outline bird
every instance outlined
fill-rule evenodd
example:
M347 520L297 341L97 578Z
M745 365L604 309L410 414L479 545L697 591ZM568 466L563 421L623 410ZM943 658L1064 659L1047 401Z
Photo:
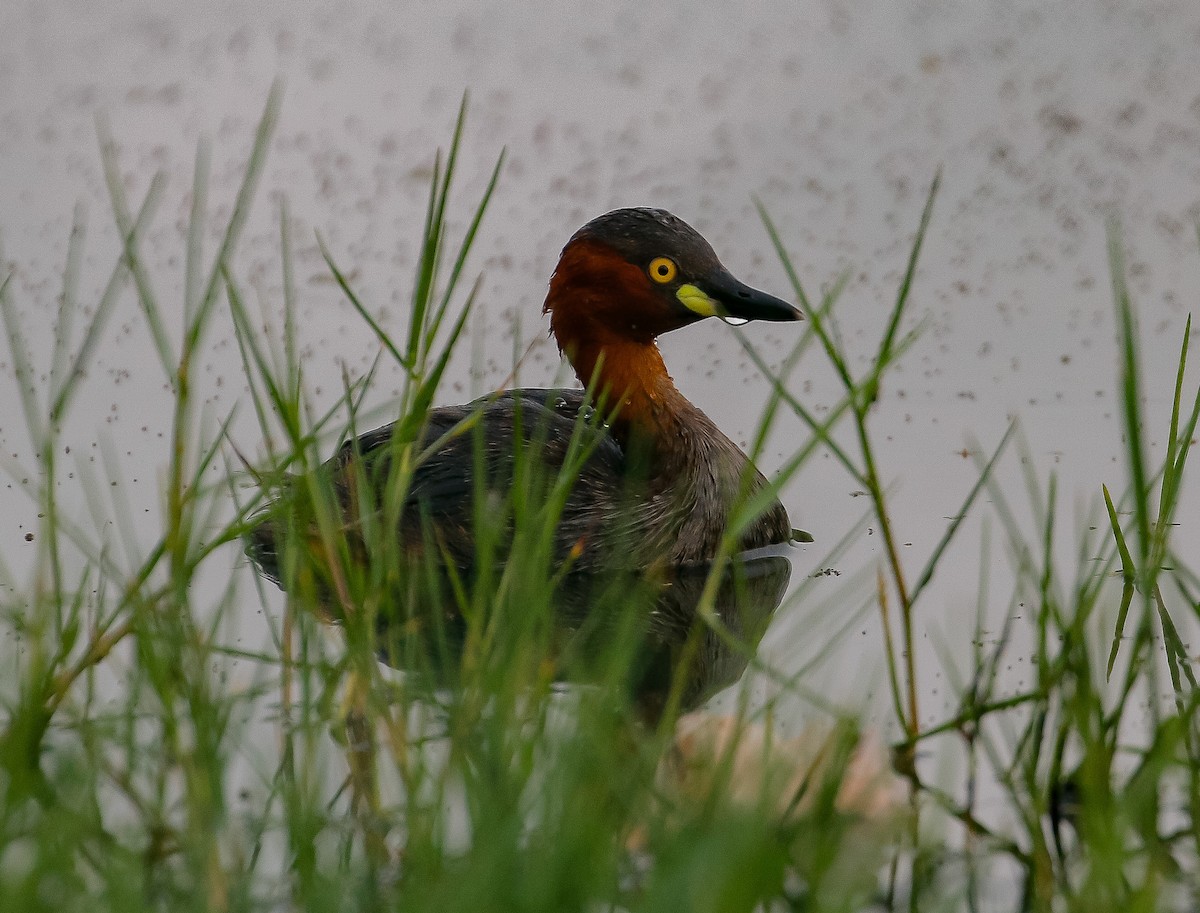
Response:
M369 562L370 536L364 530L386 515L395 534L388 550L469 570L480 547L479 521L494 512L478 498L501 499L520 481L522 458L541 467L552 480L566 472L548 545L550 562L582 573L700 566L719 555L732 511L769 487L768 482L737 445L680 392L670 376L656 341L662 335L714 316L734 325L754 320L790 322L804 319L796 306L735 279L700 233L668 210L641 207L617 209L590 220L567 240L551 277L543 309L560 352L571 365L583 389L510 389L466 404L432 408L410 441L398 441L399 422L348 439L318 471L333 492L338 534L346 538L345 552ZM261 575L287 590L286 550L323 537L311 515L297 526L294 476L291 482L250 522L244 550ZM787 512L777 497L763 497L763 511L737 531L736 551L787 543L793 535ZM404 446L411 447L400 505L385 505L387 480ZM550 483L538 490L549 499Z

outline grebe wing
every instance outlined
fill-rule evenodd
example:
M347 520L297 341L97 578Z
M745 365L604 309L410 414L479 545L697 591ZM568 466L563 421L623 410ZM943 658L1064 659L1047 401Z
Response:
M421 443L430 449L414 470L409 496L436 516L444 510L455 512L474 497L478 447L483 447L482 464L487 474L487 487L506 490L511 486L519 450L527 457L536 455L549 474L557 473L570 457L573 448L588 453L580 465L580 481L615 480L623 475L624 455L616 441L598 424L582 391L522 388L464 405L432 409ZM477 413L479 426L468 426L456 434L453 430Z
M422 515L435 525L442 542L458 560L471 558L478 468L483 468L485 489L506 493L512 486L520 452L525 458L536 456L546 474L542 481L548 485L575 453L577 471L559 532L568 538L613 512L626 471L626 455L595 414L593 405L581 390L521 388L465 404L431 409L413 456L417 459L404 502L415 510L406 510L400 526L419 536ZM389 474L395 426L393 422L345 442L327 465L345 510L357 499L351 491L365 471L369 489L381 494Z
M556 531L556 552L562 557L580 540L592 540L620 514L627 462L621 447L591 411L593 407L581 390L515 389L466 404L431 409L412 455L416 458L397 532L418 553L428 533L434 533L444 556L460 566L470 566L475 554L476 472L482 466L485 490L506 493L513 487L518 452L538 458L545 470L544 483L549 485L575 452L577 472ZM343 531L359 548L363 514L380 512L393 457L396 426L393 422L346 441L322 467L342 511ZM306 489L290 487L266 510L248 537L247 552L264 575L280 584L279 537L287 532L288 522L280 522L293 489L302 494ZM477 413L478 424L463 424Z

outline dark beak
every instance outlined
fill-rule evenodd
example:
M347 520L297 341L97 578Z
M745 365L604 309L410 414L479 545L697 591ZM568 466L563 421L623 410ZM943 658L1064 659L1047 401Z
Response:
M697 283L709 296L720 304L725 312L722 316L745 320L792 321L804 319L800 310L783 300L744 284L722 267L710 273L702 282Z

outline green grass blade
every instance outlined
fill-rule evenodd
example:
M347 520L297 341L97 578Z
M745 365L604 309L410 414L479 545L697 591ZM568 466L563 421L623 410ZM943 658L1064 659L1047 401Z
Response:
M1142 562L1141 570L1148 575L1147 582L1153 581L1154 570L1145 566L1150 546L1150 523L1146 464L1143 447L1144 438L1141 412L1140 375L1137 350L1137 339L1132 302L1125 277L1124 254L1117 225L1110 222L1108 236L1108 248L1112 288L1118 321L1121 361L1121 398L1128 458L1133 492L1133 508L1138 536L1139 558Z
M206 141L202 140L197 146L192 187L192 204L190 209L186 241L184 288L184 324L189 327L194 323L200 305L201 291L200 284L202 271L203 243L207 202L208 181L210 172L210 147Z
M911 291L920 254L931 220L933 208L941 182L941 168L939 167L931 184L923 210L902 282L886 329L876 355L876 362L886 362L891 360L891 353L900 322L911 296Z
M384 328L374 319L353 290L344 274L338 267L319 232L316 237L319 249L336 282L352 306L380 342L398 364L408 371L413 369L415 362L398 351Z
M40 405L37 396L36 375L29 359L30 349L23 334L20 321L8 292L13 274L9 273L0 284L0 316L3 320L4 328L13 362L13 373L27 428L30 432L31 442L36 449L44 446L45 428Z
M475 239L494 192L497 186L506 155L506 151L502 150L493 169L486 187L459 248L459 252L451 269L435 318L431 321L425 336L424 346L426 350L430 350L450 305L452 297L464 268L467 257L474 244Z
M67 376L63 374L68 368L68 353L73 332L73 321L79 305L78 290L81 260L84 246L85 228L82 206L77 206L72 223L68 244L61 301L57 316L49 382L50 402L57 402Z
M98 120L97 127L100 136L104 173L114 218L124 243L124 263L133 278L138 297L161 367L168 378L172 378L177 359L162 320L157 296L140 255L140 235L133 230L133 221L130 214L120 173L116 144L103 120ZM151 183L152 190L165 179L156 174Z
M100 335L105 327L119 298L119 294L128 275L125 262L121 258L114 267L102 292L69 370L62 376L60 384L55 388L55 400L50 410L55 423L67 412L74 393L82 381ZM123 248L127 249L130 245L150 224L165 183L161 176L155 176L123 242Z
M280 199L280 246L283 286L284 320L283 334L284 346L284 370L290 397L299 397L299 362L295 346L297 335L295 321L297 305L291 237L291 221L286 199Z
M1168 451L1163 464L1156 543L1156 555L1166 554L1168 534L1177 509L1184 470L1200 418L1200 387L1193 399L1189 416L1181 431L1178 420L1182 399L1185 364L1191 336L1191 315L1186 322L1174 392Z
M1124 587L1113 639L1106 668L1106 676L1111 677L1118 653L1120 644L1124 637L1124 630L1134 590L1134 582L1136 578L1136 568L1120 525L1118 515L1107 486L1102 486L1104 499L1111 527L1120 557Z
M761 200L755 197L754 203L778 257L785 270L789 280L803 310L807 313L813 311L798 274L774 223ZM828 301L833 299L827 296Z
M996 463L1005 449L1012 436L1015 424L1011 422L1001 440L984 466L971 489L931 553L909 594L910 602L915 604L922 591L931 581L945 551L951 543L973 505L991 477Z
M282 102L283 84L277 79L271 88L254 136L251 149L233 205L232 212L207 281L197 313L189 324L188 333L193 349L198 340L204 322L200 314L212 306L223 283L224 272L240 240L263 171L271 140L277 123Z

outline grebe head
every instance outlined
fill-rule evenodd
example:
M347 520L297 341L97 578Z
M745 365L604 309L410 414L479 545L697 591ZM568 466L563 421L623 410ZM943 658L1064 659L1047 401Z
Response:
M706 240L684 221L662 209L622 208L593 219L576 232L565 246L552 279L544 310L551 315L551 328L564 349L576 343L609 339L648 343L661 334L711 316L738 322L753 320L789 321L803 319L800 311L785 301L745 285L725 269Z

